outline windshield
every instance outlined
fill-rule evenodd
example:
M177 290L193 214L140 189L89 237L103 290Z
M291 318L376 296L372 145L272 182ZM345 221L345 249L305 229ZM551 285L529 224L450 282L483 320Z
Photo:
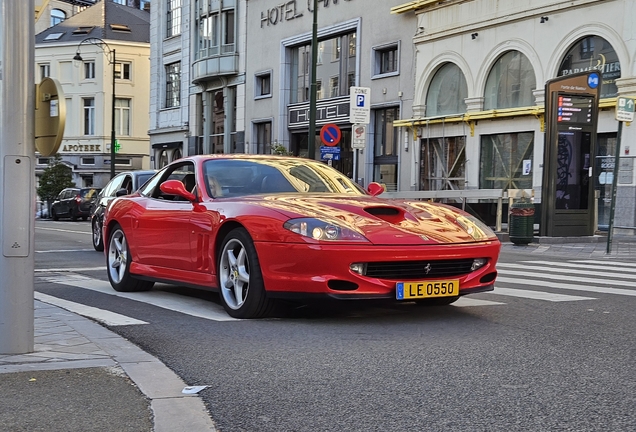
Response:
M282 158L260 159L217 159L205 161L203 166L209 195L215 197L232 197L256 194L275 193L325 193L366 195L365 191L357 184L338 171L320 162L296 158Z

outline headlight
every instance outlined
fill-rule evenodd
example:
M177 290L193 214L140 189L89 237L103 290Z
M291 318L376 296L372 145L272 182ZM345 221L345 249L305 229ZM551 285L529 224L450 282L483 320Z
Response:
M365 242L369 241L364 236L353 230L318 219L312 218L301 218L290 220L284 223L283 227L297 234L317 240L330 241L344 241Z
M459 216L456 220L459 225L470 235L476 240L479 241L493 239L497 238L496 234L485 224L475 217L471 216Z

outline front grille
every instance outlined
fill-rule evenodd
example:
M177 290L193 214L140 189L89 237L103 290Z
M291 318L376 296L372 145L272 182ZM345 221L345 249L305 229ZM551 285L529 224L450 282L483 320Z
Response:
M380 279L401 280L439 278L456 277L470 273L473 259L458 259L456 260L433 260L411 261L385 262L371 262L367 263L366 276Z

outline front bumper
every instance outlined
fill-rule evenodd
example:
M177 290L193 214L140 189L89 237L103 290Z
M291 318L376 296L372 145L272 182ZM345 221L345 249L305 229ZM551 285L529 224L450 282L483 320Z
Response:
M456 245L415 246L394 247L396 246L288 244L257 242L255 246L257 250L266 290L271 297L292 297L296 294L318 294L342 299L367 298L395 298L396 283L407 279L379 279L358 274L350 269L351 263L370 262L437 260L456 260L470 258L486 258L488 262L482 267L469 273L455 276L451 279L459 279L460 295L484 291L492 290L496 276L496 264L501 246L498 240L486 242ZM450 279L452 277L418 278L423 281L430 280Z

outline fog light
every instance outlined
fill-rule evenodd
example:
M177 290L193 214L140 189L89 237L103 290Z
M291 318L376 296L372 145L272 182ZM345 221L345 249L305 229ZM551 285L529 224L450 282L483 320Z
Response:
M482 267L487 263L487 259L483 258L479 258L481 259L474 259L474 260L471 266L471 271L474 271Z
M366 264L364 263L354 263L350 265L350 270L356 273L361 275L365 275L366 271Z

